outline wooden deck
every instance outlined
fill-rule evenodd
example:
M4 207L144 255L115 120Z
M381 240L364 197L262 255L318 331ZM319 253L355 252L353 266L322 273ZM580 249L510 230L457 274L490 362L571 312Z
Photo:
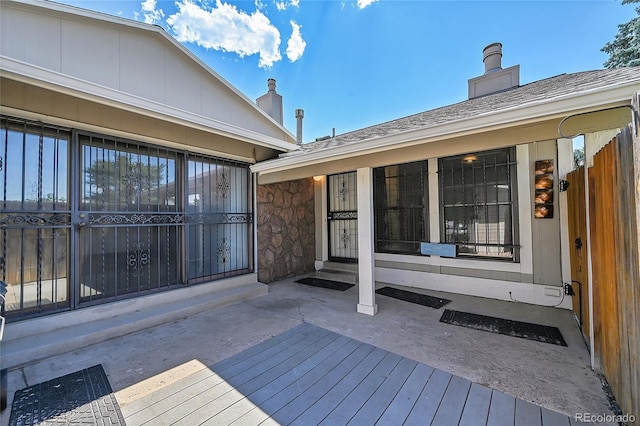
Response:
M156 391L122 408L127 425L255 425L259 424L324 425L507 425L572 425L573 419L406 358L310 324L303 324Z

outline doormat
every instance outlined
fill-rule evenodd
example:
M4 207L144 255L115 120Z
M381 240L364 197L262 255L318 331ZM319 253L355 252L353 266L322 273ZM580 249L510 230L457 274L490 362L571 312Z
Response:
M324 279L312 277L306 277L294 282L317 287L330 289L334 290L345 291L355 286L352 284Z
M379 294L397 299L437 309L438 309L452 301L450 300L431 296L394 288L390 287L383 287L375 291Z
M555 327L517 321L464 312L446 309L440 319L440 322L500 334L564 346L568 346L567 345L559 329Z
M69 425L73 424L92 425L125 425L124 419L102 366L97 365L92 367L45 382L16 391L12 406L9 426L35 425Z

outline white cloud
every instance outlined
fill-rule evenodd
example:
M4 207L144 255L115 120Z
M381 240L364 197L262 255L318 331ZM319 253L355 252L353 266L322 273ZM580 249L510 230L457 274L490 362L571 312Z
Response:
M280 11L284 11L287 7L291 6L295 7L299 7L300 1L301 0L292 0L286 1L275 1L275 5L278 10Z
M202 47L229 52L233 52L242 57L248 55L259 54L259 66L266 69L282 59L279 49L281 40L279 31L261 11L257 10L250 15L245 12L239 10L234 6L217 0L214 8L207 10L189 0L180 0L175 3L179 11L167 18L167 22L173 30L178 41L195 43Z
M165 17L164 13L162 9L156 9L156 0L144 0L141 4L142 13L144 17L144 22L148 24L156 24L161 21Z
M357 0L357 4L358 8L363 9L368 6L377 1L379 0Z
M300 30L301 26L293 21L290 21L293 30L292 34L287 43L286 54L290 62L294 62L300 58L304 52L306 47L306 43L303 39Z

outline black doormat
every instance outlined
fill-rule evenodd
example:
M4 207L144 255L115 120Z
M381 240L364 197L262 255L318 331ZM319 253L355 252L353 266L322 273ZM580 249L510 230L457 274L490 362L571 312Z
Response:
M352 284L335 281L318 278L312 277L305 277L294 282L312 286L330 289L334 290L345 291L355 286Z
M379 294L397 299L426 306L437 309L451 302L451 300L426 295L404 290L402 290L390 287L383 287L375 291Z
M568 346L567 345L559 329L555 327L505 319L476 314L446 309L440 319L440 322L500 334L564 346Z
M35 425L70 425L74 424L91 425L125 425L124 419L101 364L45 382L16 391L12 406L9 426Z

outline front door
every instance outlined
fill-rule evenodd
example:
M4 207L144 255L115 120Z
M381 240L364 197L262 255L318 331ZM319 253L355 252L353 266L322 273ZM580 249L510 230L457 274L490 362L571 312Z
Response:
M349 263L356 263L358 258L357 210L357 172L351 172L328 176L328 221L329 243L329 260L333 261Z

